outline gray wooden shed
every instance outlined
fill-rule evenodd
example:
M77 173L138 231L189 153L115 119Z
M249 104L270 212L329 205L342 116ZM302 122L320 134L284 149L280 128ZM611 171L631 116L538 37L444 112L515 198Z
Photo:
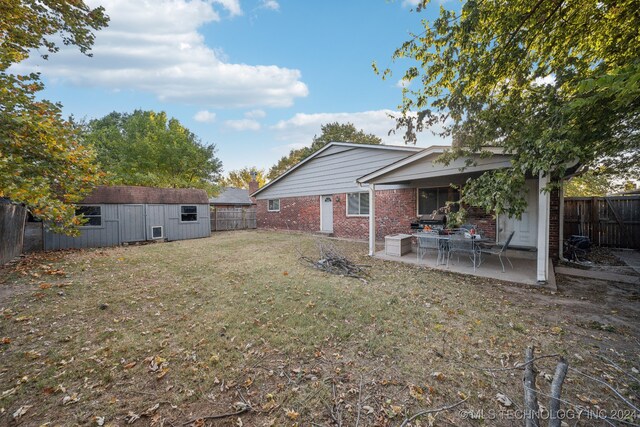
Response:
M80 227L80 236L73 237L44 230L44 250L114 246L129 243L154 240L179 240L206 237L210 236L210 214L208 197L204 190L143 187L131 186L101 186L79 204L77 211L87 218L87 223Z

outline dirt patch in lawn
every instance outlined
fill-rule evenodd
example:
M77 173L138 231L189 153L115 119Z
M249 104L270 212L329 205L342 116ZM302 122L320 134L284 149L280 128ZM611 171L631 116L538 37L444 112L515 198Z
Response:
M565 355L571 367L564 389L565 409L589 408L610 412L627 408L607 387L582 375L589 375L622 392L632 402L637 402L639 388L632 369L638 368L639 313L634 291L602 290L596 285L560 280L558 294L368 258L365 244L339 241L333 243L356 263L369 265L367 281L329 275L298 262L298 249L311 256L316 248L315 237L274 232L244 231L216 234L210 238L144 246L56 253L28 259L1 271L0 285L22 290L0 300L0 424L41 425L209 425L399 425L421 410L465 402L454 408L417 418L407 425L512 425L522 407L522 371L515 368L528 344L535 344L538 355ZM549 379L558 357L537 360L541 403L548 407ZM584 412L576 425L594 425Z

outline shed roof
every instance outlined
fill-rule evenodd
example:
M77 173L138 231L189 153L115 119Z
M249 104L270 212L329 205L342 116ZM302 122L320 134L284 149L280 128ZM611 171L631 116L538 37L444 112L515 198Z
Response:
M80 202L83 204L188 204L208 204L208 197L206 191L200 189L186 188L164 188L133 186L99 186L87 197Z
M209 203L214 205L219 204L230 205L228 204L237 205L249 205L253 204L249 196L249 190L240 188L228 187L222 189L221 193L216 197L210 198Z

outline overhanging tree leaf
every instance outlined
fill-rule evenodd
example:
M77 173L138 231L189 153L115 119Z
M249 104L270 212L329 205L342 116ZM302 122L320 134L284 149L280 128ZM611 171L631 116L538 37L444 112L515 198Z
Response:
M628 170L640 164L640 37L637 30L640 25L640 1L549 0L497 2L468 0L457 10L441 9L437 19L423 21L423 32L411 38L395 51L393 59L412 58L417 65L408 67L403 76L406 83L400 108L403 114L399 122L406 130L406 141L415 142L415 134L437 123L443 126L440 136L453 136L455 148L443 161L467 154L480 152L484 146L501 146L512 158L513 166L507 175L493 171L482 180L468 183L464 196L466 200L490 210L519 214L523 205L517 191L524 183L523 177L537 177L540 173L557 177L564 173L568 164L575 161L590 167L604 166L612 170ZM430 7L430 1L422 1L416 9L419 14Z

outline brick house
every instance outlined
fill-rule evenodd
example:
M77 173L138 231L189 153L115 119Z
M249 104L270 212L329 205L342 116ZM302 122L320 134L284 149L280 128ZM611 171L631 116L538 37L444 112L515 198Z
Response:
M293 167L276 179L251 194L257 201L257 227L325 233L340 237L370 240L370 255L375 254L375 242L387 235L412 232L410 226L420 216L430 214L450 201L458 201L459 195L450 185L461 185L489 170L510 167L510 158L497 148L486 148L493 153L490 157L475 156L471 166L466 165L467 159L457 159L447 166L434 160L450 147L434 146L426 148L340 143L331 143ZM496 216L473 207L468 208L468 222L478 225L486 237L502 242L514 230L513 245L538 250L538 281L547 281L550 259L558 259L560 243L560 205L561 195L556 192L550 194L538 191L548 183L547 177L529 176L526 182L528 205L521 218L510 218L504 215Z

